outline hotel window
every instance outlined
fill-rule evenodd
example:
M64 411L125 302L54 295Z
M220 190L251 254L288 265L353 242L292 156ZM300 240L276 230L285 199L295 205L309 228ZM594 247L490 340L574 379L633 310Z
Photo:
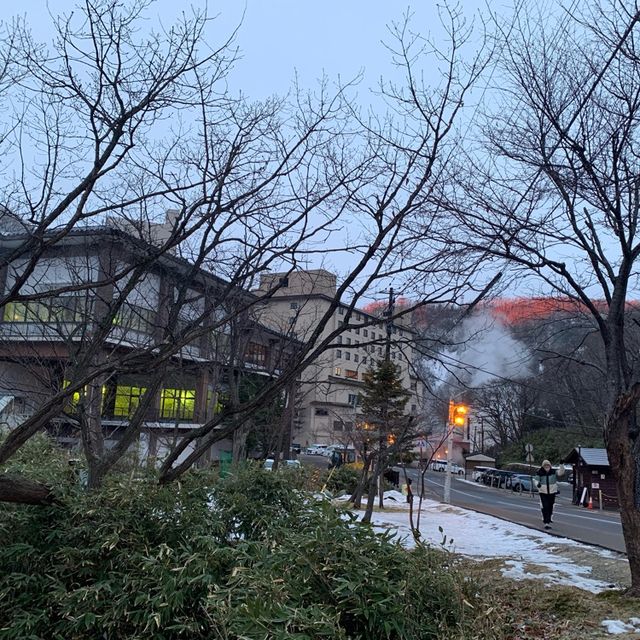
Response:
M351 345L351 338L347 337L346 338L346 343L347 345Z
M349 394L348 397L348 404L354 407L358 406L358 395L356 394Z
M121 326L126 329L149 334L153 332L155 325L154 326L155 312L136 305L128 303L124 303L113 320L113 325Z
M250 342L247 347L247 350L245 360L247 363L265 366L267 361L267 346L258 343Z
M317 408L315 410L315 415L322 416L328 416L328 411L327 409Z
M340 315L344 315L345 311L346 310L342 307L339 307L338 310L338 314Z
M163 389L161 393L161 398L160 417L164 419L175 419L192 420L195 412L195 389Z
M340 350L336 350L336 358L341 358L342 356L342 351Z
M358 372L354 370L345 369L345 377L349 378L350 379L358 379Z
M415 381L411 381L410 385L410 389L412 390L416 390L417 388L417 382Z
M359 355L355 353L353 358L355 362L359 362Z
M338 321L338 323L337 323L339 328L342 328L344 325L343 321Z
M291 302L290 305L290 310L297 310L299 307L298 302Z
M65 295L45 299L37 301L33 300L24 302L11 302L4 306L2 317L4 322L49 323L69 323L86 322L92 307L91 301L86 299L86 295Z
M356 335L360 335L360 330L361 329L357 328L355 330Z
M114 417L124 417L128 418L132 416L138 408L141 398L146 391L146 388L133 386L129 386L117 385L115 393L114 408L113 413Z
M356 315L356 319L357 321L361 321L362 317L360 313L357 313Z
M368 337L368 331L367 329L363 329L363 335L364 337Z
M341 367L335 367L334 372L334 373L336 376L340 376L342 375L342 371Z
M351 354L348 350L346 353L345 351L345 359L347 360L351 360Z
M367 357L365 356L363 356L361 361L363 365L366 365L367 363Z
M336 340L337 344L342 344L342 336L337 336Z

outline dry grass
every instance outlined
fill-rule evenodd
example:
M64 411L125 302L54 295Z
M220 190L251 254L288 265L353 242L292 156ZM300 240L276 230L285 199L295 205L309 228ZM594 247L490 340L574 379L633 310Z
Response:
M465 573L477 583L483 595L483 610L475 612L472 635L468 639L499 640L522 640L545 639L554 640L631 639L638 640L639 634L609 635L601 624L603 619L616 619L627 621L631 617L640 617L640 600L627 598L621 591L612 591L597 595L574 587L562 586L550 586L536 580L516 581L501 576L502 560L492 560L481 563L463 562Z

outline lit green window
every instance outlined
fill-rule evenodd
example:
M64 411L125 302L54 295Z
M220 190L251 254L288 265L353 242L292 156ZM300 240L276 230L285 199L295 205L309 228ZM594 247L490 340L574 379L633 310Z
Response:
M73 413L77 410L77 406L80 401L81 397L81 393L79 390L74 392L68 401L67 411ZM105 403L105 399L107 391L107 387L103 385L101 389L101 413ZM62 386L64 390L71 384L70 381L65 379ZM88 387L85 387L83 392L87 393Z
M24 322L26 318L26 305L23 303L17 303L13 302L5 305L3 315L3 321L8 322Z
M69 402L68 409L69 411L74 412L77 408L77 406L80 401L81 396L80 391L75 391L72 395L70 400L67 401ZM70 380L63 380L63 389L66 389L70 384Z
M192 420L195 412L195 390L183 389L163 389L161 395L161 400L160 417L166 419L177 419Z
M113 413L114 417L130 417L134 414L140 403L140 400L146 391L146 388L131 386L118 385L116 388Z
M74 323L86 321L91 309L91 304L87 302L86 297L75 295L68 295L48 298L38 301L32 300L25 302L11 302L4 306L2 318L4 322L53 323Z

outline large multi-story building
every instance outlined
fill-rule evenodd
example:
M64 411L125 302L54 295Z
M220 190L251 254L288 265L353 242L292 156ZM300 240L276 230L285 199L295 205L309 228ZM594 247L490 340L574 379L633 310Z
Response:
M400 317L389 324L383 313L370 313L341 304L323 326L320 341L336 330L340 331L332 346L319 355L301 374L292 439L304 446L311 443L332 443L344 440L348 431L352 430L359 415L359 399L364 387L364 374L385 356L389 327L390 331L390 355L392 362L400 368L403 387L411 394L405 409L407 414L418 414L421 404L423 388L414 368L414 332L410 326L409 318ZM268 273L261 276L259 294L276 291L264 301L260 321L278 332L291 335L303 342L325 319L326 314L336 296L337 284L336 275L322 269L293 271L288 273Z
M162 383L146 413L137 448L141 456L162 459L183 434L208 421L219 410L230 376L277 377L296 342L254 321L250 313L232 310L250 308L256 297L168 252L158 255L153 242L136 238L128 229L115 226L76 228L52 243L32 262L27 229L0 229L0 299L21 280L18 296L12 296L0 309L0 428L13 428L40 410L50 398L68 385L73 375L79 376L78 362L85 362L85 368L102 367L106 373L94 379L100 390L100 419L107 445L118 438L140 403L158 363L154 364L154 353L173 339L179 346L169 360ZM62 442L72 445L79 442L79 431L72 398L63 410L46 425ZM231 450L231 442L223 439L209 453L209 458L217 459ZM181 341L180 332L191 331L194 338ZM138 366L130 357L133 353L141 356Z

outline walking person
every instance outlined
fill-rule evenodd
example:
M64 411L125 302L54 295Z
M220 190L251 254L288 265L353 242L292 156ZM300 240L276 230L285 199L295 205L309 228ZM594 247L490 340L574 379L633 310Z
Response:
M553 510L556 496L558 493L558 477L564 476L565 470L563 465L559 466L557 472L553 470L551 464L548 460L544 460L541 467L536 474L536 482L539 493L544 527L546 530L551 529Z

